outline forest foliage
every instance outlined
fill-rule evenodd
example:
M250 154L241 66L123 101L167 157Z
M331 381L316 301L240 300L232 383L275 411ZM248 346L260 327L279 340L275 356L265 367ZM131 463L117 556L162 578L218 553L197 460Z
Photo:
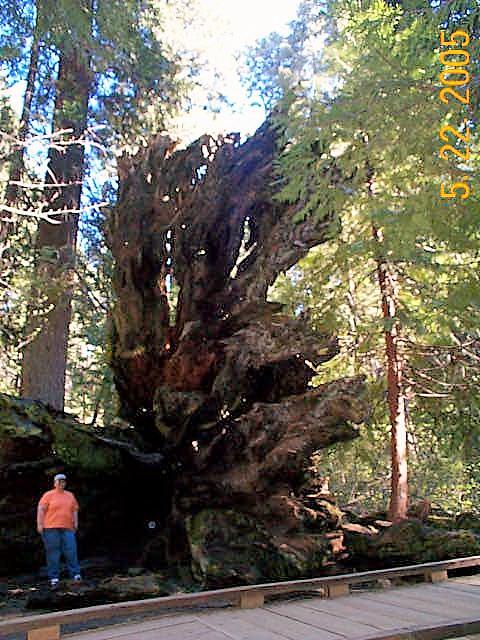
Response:
M335 2L319 13L317 30L329 33L317 84L298 75L290 86L282 74L284 114L290 146L279 162L280 173L288 177L282 196L290 201L300 198L306 203L301 216L313 215L325 202L332 212L332 242L316 249L277 284L271 296L288 303L293 313L307 313L319 326L337 330L342 344L341 355L319 371L319 381L343 372L367 374L373 406L372 418L362 440L320 457L321 474L330 475L334 491L342 491L345 502L383 505L389 476L384 333L390 322L400 327L399 348L405 361L405 385L412 498L429 497L435 505L451 509L474 508L478 502L479 404L478 399L479 311L480 293L478 271L479 194L474 185L469 200L442 200L439 196L441 182L455 182L467 173L472 185L478 184L478 87L472 86L471 104L443 104L439 99L440 29L447 34L462 29L471 34L469 68L472 79L478 69L479 7L469 2L443 3L429 7L424 2L392 3ZM470 133L470 161L456 166L439 157L439 130L446 122ZM397 308L394 318L382 318L375 272L380 253L397 275ZM372 235L372 228L382 229L382 247Z

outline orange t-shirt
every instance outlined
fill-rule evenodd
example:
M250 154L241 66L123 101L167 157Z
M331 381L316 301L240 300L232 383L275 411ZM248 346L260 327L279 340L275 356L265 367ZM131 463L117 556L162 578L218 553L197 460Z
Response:
M61 528L74 529L73 513L79 510L79 506L74 494L68 491L61 491L54 489L44 493L38 504L46 508L44 519L44 528Z

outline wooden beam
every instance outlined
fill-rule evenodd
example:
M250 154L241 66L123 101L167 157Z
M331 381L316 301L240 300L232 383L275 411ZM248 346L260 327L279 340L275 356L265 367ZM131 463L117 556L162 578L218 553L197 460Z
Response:
M337 583L332 583L327 586L327 598L334 598L349 595L350 591L349 584L346 582L341 582Z
M248 591L240 595L240 608L244 609L249 608L256 608L264 606L264 596L262 592L256 591Z
M27 640L60 640L60 625L51 626L28 631L27 636Z
M445 569L439 569L435 570L428 570L424 572L424 579L429 582L434 583L443 581L448 579L448 571Z

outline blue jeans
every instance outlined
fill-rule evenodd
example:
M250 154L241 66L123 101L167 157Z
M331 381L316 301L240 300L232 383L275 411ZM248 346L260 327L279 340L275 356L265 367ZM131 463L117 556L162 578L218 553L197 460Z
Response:
M42 535L43 541L45 547L47 563L47 570L49 579L55 578L58 579L60 572L60 559L62 552L65 558L69 574L71 578L80 574L80 569L77 554L77 550L75 532L72 530L61 528L45 528Z

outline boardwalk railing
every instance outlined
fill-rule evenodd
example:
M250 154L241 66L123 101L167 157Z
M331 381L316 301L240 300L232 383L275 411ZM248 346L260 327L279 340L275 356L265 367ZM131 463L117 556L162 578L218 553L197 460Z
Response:
M475 567L480 566L480 555L463 558L387 569L281 582L268 583L147 599L95 606L60 612L13 618L0 622L0 639L8 634L26 632L28 640L60 640L60 625L83 622L90 620L102 621L115 617L150 612L161 612L166 610L191 608L201 605L225 602L245 608L259 607L263 605L265 597L305 591L321 590L330 598L348 594L351 585L377 581L383 579L421 575L429 582L435 582L447 579L449 570Z

